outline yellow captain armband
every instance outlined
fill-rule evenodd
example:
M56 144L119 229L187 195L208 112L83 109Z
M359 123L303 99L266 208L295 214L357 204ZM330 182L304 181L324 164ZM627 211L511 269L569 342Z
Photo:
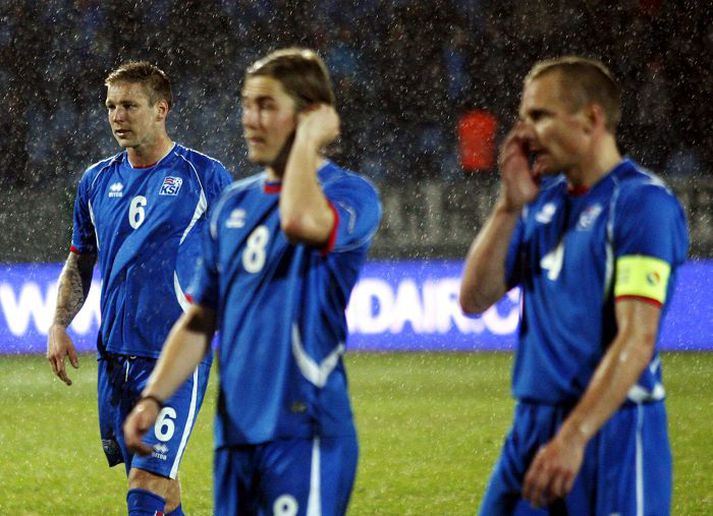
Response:
M671 270L670 264L660 259L649 256L639 255L629 255L618 258L616 262L616 278L614 288L614 294L615 298L631 296L647 298L663 304L666 298L667 288Z

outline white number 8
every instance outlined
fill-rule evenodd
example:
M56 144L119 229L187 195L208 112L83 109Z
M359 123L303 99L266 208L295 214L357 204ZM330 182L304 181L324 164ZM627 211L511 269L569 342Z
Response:
M164 407L159 414L154 426L154 432L158 440L165 442L169 441L172 437L175 431L175 424L173 420L177 417L176 411L171 407Z
M264 225L260 225L251 233L247 240L246 247L242 256L242 262L246 271L252 273L257 273L263 268L266 258L266 247L269 240L269 229Z
M138 229L144 221L145 217L145 212L144 208L147 204L147 200L146 197L140 195L133 198L130 203L129 212L129 223L133 229Z

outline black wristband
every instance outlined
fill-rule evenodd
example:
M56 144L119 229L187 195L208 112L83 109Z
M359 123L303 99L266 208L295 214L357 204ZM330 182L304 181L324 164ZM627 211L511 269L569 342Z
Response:
M158 405L159 409L163 408L164 404L162 400L161 400L157 397L153 395L147 394L149 395L141 395L138 401L137 400L137 404L144 400L151 400L155 402Z

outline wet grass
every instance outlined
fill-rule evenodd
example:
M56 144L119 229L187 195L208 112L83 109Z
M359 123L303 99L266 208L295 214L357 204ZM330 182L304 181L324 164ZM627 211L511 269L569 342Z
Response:
M361 460L350 515L387 514L474 514L511 418L512 408L509 392L511 354L353 354L347 360L361 446ZM40 356L0 357L0 514L125 514L125 481L123 468L107 469L100 445L96 420L96 363L91 355L81 356L81 369L70 373L75 382L70 388L53 379L46 361ZM710 488L710 476L713 471L713 447L710 430L713 413L713 354L665 354L664 358L670 427L675 459L673 514L713 514L713 492ZM212 508L212 420L215 377L181 467L186 513L207 516Z

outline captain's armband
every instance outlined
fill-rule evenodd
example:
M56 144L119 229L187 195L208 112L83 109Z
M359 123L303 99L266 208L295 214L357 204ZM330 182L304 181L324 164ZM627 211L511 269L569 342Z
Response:
M629 297L647 298L661 304L665 302L671 267L668 262L655 257L640 255L627 255L616 259L616 278L614 288L614 298Z

